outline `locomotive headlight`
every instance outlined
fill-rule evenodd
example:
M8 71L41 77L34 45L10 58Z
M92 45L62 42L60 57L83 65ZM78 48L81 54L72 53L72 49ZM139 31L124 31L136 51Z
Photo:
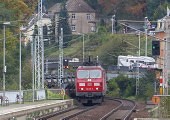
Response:
M83 88L80 89L83 90Z
M98 90L98 88L95 89Z
M79 86L85 86L85 83L79 83Z
M94 86L100 86L100 83L94 83Z

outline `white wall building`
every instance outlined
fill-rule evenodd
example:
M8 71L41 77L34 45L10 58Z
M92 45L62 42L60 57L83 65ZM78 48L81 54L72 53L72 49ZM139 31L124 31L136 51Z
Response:
M31 42L33 38L33 34L35 25L39 26L40 21L37 20L37 14L33 16L28 23L28 25L24 27L24 32L23 33L25 36L24 40L25 46L30 40ZM42 21L41 21L43 26L47 25L47 27L52 26L52 21L51 20L47 15L43 13L43 16Z

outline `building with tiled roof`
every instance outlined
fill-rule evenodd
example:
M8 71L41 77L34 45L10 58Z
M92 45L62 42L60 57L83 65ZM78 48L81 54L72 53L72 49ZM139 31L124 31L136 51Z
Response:
M72 31L72 34L84 34L94 32L96 31L96 15L95 10L91 7L83 0L68 0L66 3L66 8L68 12L69 18L69 24ZM58 3L56 4L48 10L50 12L48 12L49 14L54 13L57 17L58 15L60 10L58 10L62 7L59 8L60 5L62 5ZM59 21L59 18L58 19Z
M36 24L37 25L39 26L40 22L38 19L38 15L37 14L33 14L32 17L27 21L29 21L26 27L25 25L23 28L23 33L25 36L24 40L24 44L27 45L27 43L33 40L33 37L32 36L34 32L34 28ZM47 14L43 13L42 16L42 20L41 21L43 26L45 26L45 24L48 28L48 30L51 25L52 27L52 22L50 18Z
M68 0L67 4L66 2L66 7L69 12L95 12L95 10L90 7L86 2L83 1L85 0Z
M49 7L48 14L51 18L52 17L53 17L55 13L59 13L61 9L61 3L58 3L54 5L50 8Z

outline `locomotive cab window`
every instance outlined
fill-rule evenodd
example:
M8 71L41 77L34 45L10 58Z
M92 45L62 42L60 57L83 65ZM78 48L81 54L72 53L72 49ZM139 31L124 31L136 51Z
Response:
M101 71L99 70L90 70L90 78L101 78Z
M89 78L89 71L85 70L79 70L77 73L77 77L80 78Z
M100 70L79 70L77 73L77 77L80 78L101 78L102 76L102 74Z

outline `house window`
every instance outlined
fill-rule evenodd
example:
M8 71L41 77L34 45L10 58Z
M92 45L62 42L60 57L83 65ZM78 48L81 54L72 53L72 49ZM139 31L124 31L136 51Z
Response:
M95 26L91 26L91 32L95 32Z
M74 25L71 26L72 31L76 31L76 26Z
M90 20L91 19L91 15L89 14L87 14L87 20Z
M75 14L72 14L72 19L75 19L76 18Z

